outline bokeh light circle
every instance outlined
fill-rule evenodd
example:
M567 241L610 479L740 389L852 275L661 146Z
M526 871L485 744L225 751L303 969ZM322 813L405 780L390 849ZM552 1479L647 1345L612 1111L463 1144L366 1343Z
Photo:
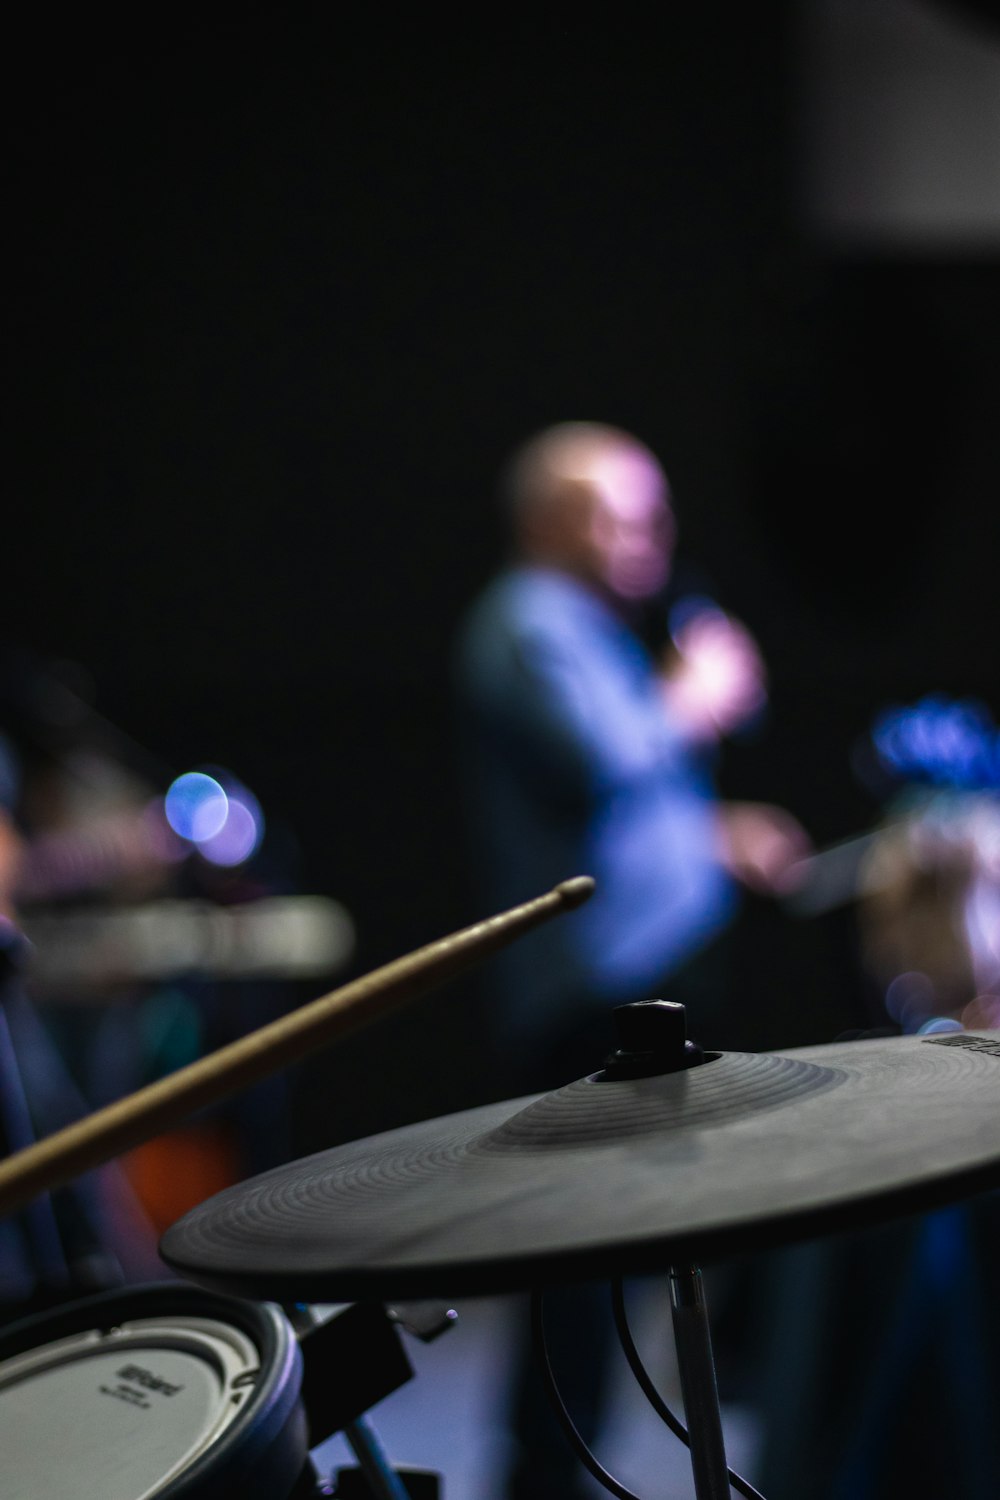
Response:
M245 793L229 792L227 817L222 827L211 837L200 842L199 848L201 855L216 865L227 867L238 865L248 859L258 847L263 831L263 820L254 799Z
M167 791L164 802L164 811L170 827L181 837L199 844L216 836L225 825L229 810L229 798L219 782L202 772L188 772L176 778Z

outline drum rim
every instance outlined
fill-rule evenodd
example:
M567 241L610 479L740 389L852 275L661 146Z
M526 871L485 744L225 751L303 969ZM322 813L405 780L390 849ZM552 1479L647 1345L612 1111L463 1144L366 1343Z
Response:
M144 1318L202 1317L231 1325L251 1339L259 1355L261 1375L238 1412L185 1469L155 1491L156 1500L198 1500L229 1492L220 1486L232 1486L252 1474L261 1494L288 1495L308 1462L308 1434L301 1400L302 1356L291 1325L277 1306L244 1299L177 1280L115 1288L35 1313L0 1330L0 1363L63 1338ZM283 1474L287 1476L285 1490L278 1489Z

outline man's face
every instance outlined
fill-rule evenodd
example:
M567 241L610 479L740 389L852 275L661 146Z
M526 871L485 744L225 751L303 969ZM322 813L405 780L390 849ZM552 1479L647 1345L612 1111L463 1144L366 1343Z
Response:
M664 475L651 455L639 448L605 447L591 453L574 479L582 490L576 512L579 565L588 577L623 600L640 600L655 594L664 584L669 574L675 531Z

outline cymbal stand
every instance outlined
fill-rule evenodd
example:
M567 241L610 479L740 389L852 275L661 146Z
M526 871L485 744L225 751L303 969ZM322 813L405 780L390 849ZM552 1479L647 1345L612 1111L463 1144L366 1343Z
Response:
M729 1500L731 1491L724 1442L713 1354L701 1272L695 1264L669 1267L671 1309L679 1375L690 1444L691 1459L697 1500Z
M730 1486L708 1318L700 1269L691 1262L668 1267L673 1328L697 1500L730 1500ZM618 1006L614 1013L619 1046L605 1061L604 1077L630 1079L683 1071L704 1063L703 1049L687 1039L685 1008L680 1004L657 999Z

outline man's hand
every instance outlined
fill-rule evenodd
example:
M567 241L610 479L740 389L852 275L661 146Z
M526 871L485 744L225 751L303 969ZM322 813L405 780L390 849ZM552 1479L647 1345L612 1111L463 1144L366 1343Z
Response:
M722 839L722 862L734 877L751 890L768 895L785 895L795 888L801 877L801 862L813 849L806 831L794 816L777 805L731 801L720 806L720 824Z
M664 686L671 712L677 716L693 738L702 740L729 734L753 716L767 702L766 671L757 643L743 625L714 607L695 614L676 633L664 667Z

